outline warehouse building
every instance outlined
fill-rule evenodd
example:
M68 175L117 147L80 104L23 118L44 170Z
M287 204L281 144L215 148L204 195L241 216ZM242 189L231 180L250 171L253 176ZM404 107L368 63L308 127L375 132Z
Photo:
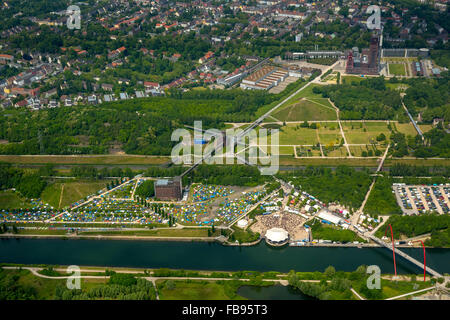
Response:
M154 185L155 193L155 198L162 200L180 200L182 197L182 184L181 177L175 177L172 179L160 179L156 181Z
M254 72L243 80L240 85L241 88L246 89L264 90L268 90L273 87L276 86L287 78L289 74L288 71L283 69L272 66L263 66L263 67Z

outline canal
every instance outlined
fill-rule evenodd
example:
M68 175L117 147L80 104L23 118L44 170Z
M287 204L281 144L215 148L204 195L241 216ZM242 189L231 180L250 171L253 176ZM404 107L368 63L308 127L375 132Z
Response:
M109 240L21 239L9 239L1 238L0 243L0 263L44 264L91 266L151 268L170 268L177 269L231 271L241 270L286 272L290 270L303 271L323 271L327 266L332 265L338 270L352 271L361 265L378 265L383 273L393 273L392 252L384 248L304 247L294 247L274 248L268 246L263 242L255 246L247 247L225 246L218 243L198 242ZM450 272L450 249L427 249L426 264L441 273ZM420 269L397 255L397 273L423 273ZM422 249L406 248L402 251L423 262Z

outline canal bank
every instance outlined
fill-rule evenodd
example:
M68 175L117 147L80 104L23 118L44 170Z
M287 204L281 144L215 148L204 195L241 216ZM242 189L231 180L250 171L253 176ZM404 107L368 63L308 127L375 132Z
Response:
M378 265L383 273L393 273L392 253L384 248L374 247L370 248L338 247L288 247L277 248L271 247L262 242L254 246L245 247L231 246L224 246L218 243L206 242L146 241L131 240L127 241L103 240L103 241L80 239L76 240L49 239L1 238L0 243L0 263L42 264L114 267L151 268L166 268L192 270L216 270L233 271L244 270L289 272L289 270L304 271L322 271L331 264L338 270L352 271L361 265ZM427 249L427 265L442 273L450 272L450 249ZM422 270L400 257L397 260L397 272L401 274L411 273L416 274L422 274ZM423 260L422 249L404 248L404 252L419 260Z

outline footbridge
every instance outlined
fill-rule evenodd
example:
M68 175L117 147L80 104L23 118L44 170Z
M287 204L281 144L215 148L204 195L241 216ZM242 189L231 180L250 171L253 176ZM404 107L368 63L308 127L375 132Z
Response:
M395 250L395 254L397 254L414 264L423 270L425 268L424 264L415 259L403 252L396 248L393 249L390 244L388 244L373 235L368 235L368 239L369 238L378 244L390 250ZM426 272L427 272L433 276L438 277L442 277L442 275L436 271L431 268L427 266L426 268Z

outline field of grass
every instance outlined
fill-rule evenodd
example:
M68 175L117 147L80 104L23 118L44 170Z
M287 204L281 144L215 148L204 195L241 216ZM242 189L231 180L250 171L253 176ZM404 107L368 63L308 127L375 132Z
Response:
M0 192L0 208L7 208L11 209L18 208L29 208L31 207L30 203L20 197L18 193L10 190L8 191L4 191Z
M390 135L390 131L387 127L387 123L383 122L363 122L354 121L350 122L342 122L344 133L349 144L368 144L372 142L376 142L376 137L382 133L384 133L387 139L388 139Z
M411 123L396 123L395 126L399 132L403 133L407 136L416 136L417 134L417 132L414 127Z
M44 190L41 196L44 202L48 203L52 206L56 208L63 208L87 196L95 193L105 187L108 181L106 180L68 180L63 182L61 181L57 181L48 185Z
M279 148L279 154L282 155L292 155L294 154L294 150L293 147L290 147L282 146L280 147Z
M405 65L401 63L389 63L389 72L391 75L406 76Z
M338 148L328 152L326 156L331 157L344 157L348 156L348 153L346 148L344 147L340 147Z
M35 276L28 270L8 270L0 269L0 279L4 277L17 277L14 282L14 285L19 287L23 289L26 288L28 294L32 293L35 300L45 300L54 299L55 290L57 286L65 285L66 280L64 279L60 280L56 279L48 279L40 278Z
M386 299L419 290L431 287L432 285L430 281L425 281L427 282L421 281L393 281L385 279L381 279L381 295L382 299ZM406 297L401 300L412 298L411 297ZM365 295L359 292L363 296Z
M366 77L354 76L342 76L341 79L341 83L345 83L349 84L353 82L357 82L358 83L363 80L367 78Z
M232 298L231 298L224 285L220 283L209 281L185 280L187 281L169 280L157 280L156 283L158 290L159 296L161 300L228 300L232 299L243 300L246 298L236 295ZM174 284L173 288L168 287L166 282L170 281Z
M322 96L318 94L313 93L312 89L316 86L321 86L317 84L311 84L293 97L287 101L276 110L277 111L281 110L286 107L296 103L302 98L322 98ZM276 103L272 106L272 107L276 105ZM270 110L270 108L266 110Z
M318 140L317 134L315 129L303 128L299 127L297 130L296 125L288 125L283 127L280 131L279 140L280 145L313 145L317 144Z
M301 100L298 102L283 108L271 115L277 119L281 121L298 121L323 120L336 120L337 116L335 110L331 106L328 108L324 106L330 104L326 99L322 99L308 100Z
M348 230L343 230L339 228L333 226L325 225L320 224L316 222L316 224L312 226L312 233L313 239L318 240L318 239L336 241L344 242L348 242L359 241L360 243L365 241L352 231Z
M327 123L320 123L318 130L319 138L321 144L324 145L335 145L339 144L342 138L338 123L333 122L329 122Z

